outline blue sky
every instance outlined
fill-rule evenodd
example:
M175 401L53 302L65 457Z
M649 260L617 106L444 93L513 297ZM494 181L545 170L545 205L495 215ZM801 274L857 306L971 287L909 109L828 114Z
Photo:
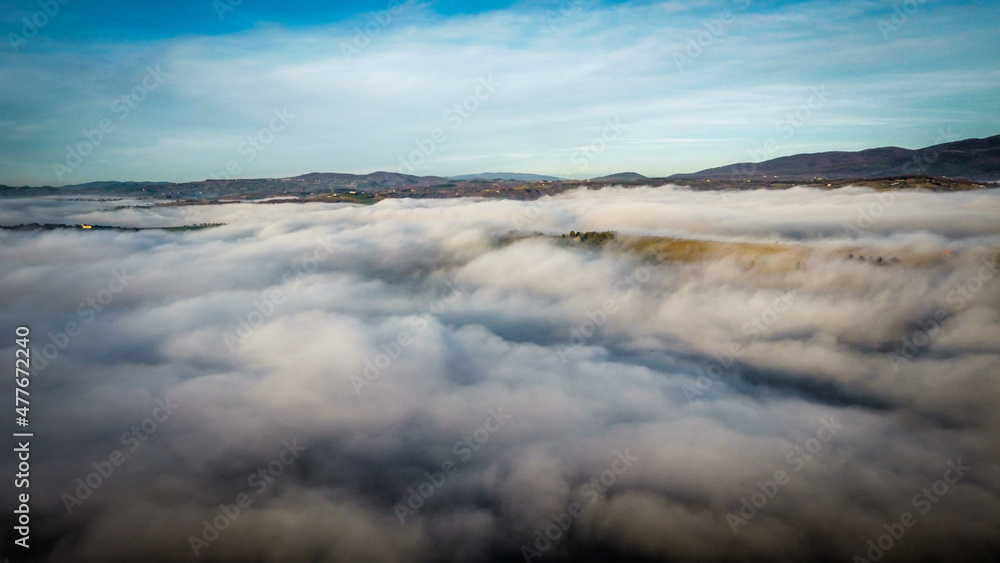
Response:
M996 2L882 1L813 2L734 0L679 2L601 2L586 0L522 2L357 2L319 6L300 0L185 0L172 3L38 0L2 3L0 17L0 183L12 185L62 185L98 180L194 180L219 177L279 177L316 171L365 172L384 170L446 175L498 170L585 177L624 171L663 175L802 152L853 150L886 145L915 148L947 140L1000 134L1000 7Z

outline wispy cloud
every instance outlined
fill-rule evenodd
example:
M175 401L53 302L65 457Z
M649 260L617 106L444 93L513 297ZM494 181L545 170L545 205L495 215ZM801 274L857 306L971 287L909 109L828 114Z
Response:
M162 64L172 79L74 174L79 180L160 178L180 180L203 179L273 107L295 107L305 118L247 170L247 175L270 176L317 171L367 171L390 168L479 77L492 74L505 85L461 132L461 141L443 146L427 164L427 173L454 174L471 171L453 163L480 161L485 168L506 169L510 146L535 157L518 160L518 168L553 174L566 167L557 153L589 141L601 119L616 116L629 123L628 155L610 153L592 164L594 172L615 172L630 167L650 175L680 172L741 160L747 147L770 135L783 112L796 106L810 87L824 84L838 96L809 129L802 131L783 153L823 143L852 149L886 143L914 147L933 141L935 128L949 124L962 136L989 136L1000 115L997 92L998 60L982 54L997 51L996 14L987 4L924 4L892 41L884 41L875 24L893 7L861 1L849 3L748 3L741 2L592 4L556 19L550 6L525 5L446 17L423 4L408 4L357 54L346 58L341 50L366 20L364 14L307 26L275 22L220 35L182 35L146 40L109 42L51 37L31 51L0 53L0 104L11 125L0 133L6 183L53 183L51 163L65 152L64 145L106 112L110 102L151 64ZM728 11L727 24L691 63L679 70L671 57L706 29L705 22ZM665 137L734 140L723 147L695 142L668 150L638 140Z

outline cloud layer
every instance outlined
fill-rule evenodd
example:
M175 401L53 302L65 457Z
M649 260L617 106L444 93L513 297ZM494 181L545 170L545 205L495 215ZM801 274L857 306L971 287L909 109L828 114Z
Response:
M996 366L1000 360L1000 275L994 269L1000 242L1000 191L955 194L879 193L861 189L723 193L667 188L580 190L535 202L464 200L387 200L373 206L297 204L110 209L113 203L13 200L0 211L0 224L36 221L141 226L225 222L225 227L191 232L1 232L0 241L0 324L5 335L21 323L31 326L37 372L33 377L32 541L38 561L204 561L611 560L848 560L877 546L888 560L995 560L1000 554L1000 425ZM571 230L784 245L798 258L785 265L725 252L685 262L656 262L609 247L600 249L527 234L557 235ZM13 364L13 338L0 344L3 364ZM1 471L14 474L13 460L5 456ZM907 512L916 524L894 527Z

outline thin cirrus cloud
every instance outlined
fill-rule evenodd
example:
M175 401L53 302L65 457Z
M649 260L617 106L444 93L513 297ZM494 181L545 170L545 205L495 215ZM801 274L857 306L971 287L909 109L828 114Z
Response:
M399 170L401 161L440 127L449 134L415 172L441 175L514 168L542 173L590 176L630 169L655 176L748 160L748 152L778 134L776 124L809 101L815 88L825 88L829 97L770 156L825 149L859 149L878 145L923 146L937 141L937 129L950 126L958 137L989 136L998 117L996 57L996 11L986 4L924 3L899 27L883 35L879 22L891 22L893 5L878 2L824 3L665 2L516 4L483 11L413 2L402 5L384 26L370 12L316 15L315 21L263 7L239 6L210 32L193 25L185 34L167 25L155 37L129 31L121 20L107 24L108 38L69 33L77 23L71 5L21 51L0 53L0 107L5 111L0 141L2 183L40 185L111 179L194 181L215 175L239 154L239 144L265 127L274 108L287 108L297 119L250 162L243 162L241 177L277 176L317 171ZM106 117L117 127L72 173L59 180L51 166ZM140 84L147 66L162 68L167 78L123 120L109 105ZM625 129L583 167L573 167L565 150L589 144L602 134L607 119L620 119ZM474 94L481 78L498 84L455 128L444 113ZM651 140L665 138L724 139L666 148ZM255 23L224 32L226 22L249 18ZM367 24L371 37L354 43ZM699 38L704 48L689 48Z

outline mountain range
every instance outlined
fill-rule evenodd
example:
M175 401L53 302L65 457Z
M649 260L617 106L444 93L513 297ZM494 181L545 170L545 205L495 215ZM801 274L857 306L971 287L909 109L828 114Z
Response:
M884 147L852 152L841 151L793 155L760 162L745 162L662 178L648 178L632 171L584 180L571 180L525 173L491 172L454 177L420 176L381 171L368 174L312 173L286 178L218 179L179 183L165 182L97 182L59 187L13 187L0 185L0 196L40 196L44 195L126 197L144 197L183 200L290 198L331 201L368 201L384 197L453 197L468 196L537 197L583 185L618 183L628 185L677 183L705 189L721 189L736 187L783 187L789 183L802 182L833 186L832 181L887 179L928 177L932 179L906 182L904 187L928 187L932 189L966 189L986 186L978 183L1000 183L1000 136L944 143L916 150L893 147ZM904 185L897 181L886 186Z
M911 150L898 147L884 147L852 152L838 151L796 155L777 158L757 163L745 162L704 170L691 174L678 174L670 178L714 179L748 178L752 179L777 178L793 180L833 179L925 175L985 182L1000 182L1000 135L979 139L969 139L935 145L916 150Z
M471 174L449 177L454 180L504 180L527 181L553 181L562 180L562 178L537 174L504 172L484 172L486 173Z

